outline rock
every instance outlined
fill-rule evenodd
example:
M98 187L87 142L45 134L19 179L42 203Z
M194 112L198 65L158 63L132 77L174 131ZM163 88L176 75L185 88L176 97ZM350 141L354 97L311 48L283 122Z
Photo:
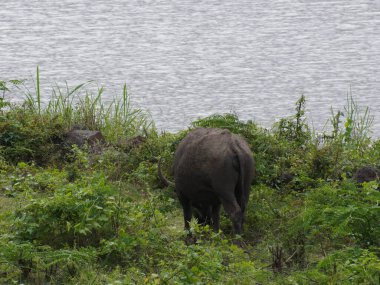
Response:
M354 181L361 184L361 183L366 182L377 180L379 180L380 176L380 170L372 166L365 166L360 168L354 173L353 178Z
M291 182L294 178L295 175L289 172L286 172L282 173L279 177L279 182L282 184L287 184Z
M105 143L104 138L100 131L83 130L77 129L73 129L67 133L66 136L66 143L70 145L74 144L80 147L83 147L86 143L90 146L93 147L100 144Z
M121 140L118 142L118 146L126 150L129 150L137 147L144 143L146 140L146 138L140 135L138 135L138 136L123 140Z

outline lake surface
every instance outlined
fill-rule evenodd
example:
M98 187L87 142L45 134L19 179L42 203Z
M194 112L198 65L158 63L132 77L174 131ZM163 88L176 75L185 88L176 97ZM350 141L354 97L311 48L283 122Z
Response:
M233 0L174 0L170 1L152 0L2 0L0 12L0 79L29 78L35 74L36 65L40 66L44 99L48 98L52 85L66 81L72 86L92 79L107 87L106 94L109 98L122 91L122 85L126 82L134 105L149 109L159 129L176 130L183 128L196 118L214 113L235 112L244 120L251 119L269 127L276 119L294 113L294 103L303 93L306 97L310 121L320 130L330 115L330 106L340 108L345 104L347 93L351 90L353 95L361 106L370 106L375 119L374 131L380 134L380 0Z

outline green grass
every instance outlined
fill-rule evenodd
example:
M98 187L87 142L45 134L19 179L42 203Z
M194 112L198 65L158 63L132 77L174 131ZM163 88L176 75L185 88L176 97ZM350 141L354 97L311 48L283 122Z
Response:
M191 245L183 228L182 210L171 188L163 188L157 176L157 160L164 156L166 176L170 176L170 166L176 146L188 131L158 134L145 111L131 107L126 85L122 89L121 94L108 104L103 101L104 88L95 89L92 81L72 87L54 87L51 100L45 105L41 101L39 74L37 69L36 93L27 93L25 103L15 106L4 100L0 102L0 284L283 284L380 284L380 258L380 193L377 189L379 180L357 185L350 178L357 168L364 165L380 166L380 141L370 139L372 120L369 109L361 109L349 96L344 111L332 114L330 130L317 136L308 125L304 110L306 102L304 96L296 103L295 114L283 119L270 130L263 129L252 121L242 122L233 114L216 114L193 122L189 129L197 127L213 127L226 128L245 137L253 152L257 163L258 180L251 190L242 239L244 245L241 249L232 242L231 223L222 211L221 231L217 233L192 221L190 228L197 242ZM75 125L101 131L108 142L101 152L94 153L88 148L62 147L63 135ZM142 134L146 139L141 145L124 147L118 142ZM11 81L1 81L1 91L10 92Z

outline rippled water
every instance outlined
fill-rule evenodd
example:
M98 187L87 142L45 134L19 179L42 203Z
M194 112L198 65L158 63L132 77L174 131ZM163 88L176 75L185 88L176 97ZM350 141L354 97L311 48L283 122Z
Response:
M293 112L295 102L302 93L306 95L311 119L316 127L322 127L330 113L330 105L339 108L345 103L347 93L350 89L361 106L369 105L375 117L375 131L380 134L380 0L236 0L232 1L220 0L174 0L170 1L150 0L8 0L1 4L0 15L0 79L26 78L35 72L36 65L40 66L45 96L49 86L66 80L72 85L93 79L108 87L108 97L122 91L123 82L127 83L134 103L150 110L159 128L173 130L185 127L192 119L217 112L235 111L243 119L253 119L268 126L278 118Z

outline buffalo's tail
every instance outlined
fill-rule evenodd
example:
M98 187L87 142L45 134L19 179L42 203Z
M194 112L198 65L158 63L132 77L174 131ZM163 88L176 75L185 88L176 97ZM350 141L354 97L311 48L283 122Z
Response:
M175 184L171 181L170 181L163 175L161 167L162 159L162 158L161 156L158 162L158 176L160 180L161 180L165 187L172 186L174 187Z
M238 143L234 145L236 146L235 152L238 160L239 170L239 175L238 182L235 189L235 193L237 201L244 214L246 206L248 202L250 189L252 182L255 177L255 162L249 151L247 153L246 147L241 145L242 144Z

